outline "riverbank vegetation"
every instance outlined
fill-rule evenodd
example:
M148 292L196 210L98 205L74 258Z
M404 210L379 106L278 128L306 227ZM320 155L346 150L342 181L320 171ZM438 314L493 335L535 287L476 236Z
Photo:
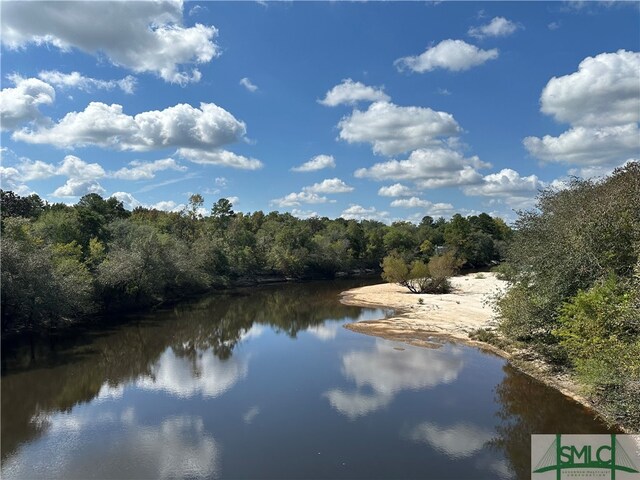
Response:
M614 171L612 175L599 181L574 179L562 191L548 190L540 194L536 210L521 212L515 226L514 237L507 250L507 261L500 269L512 286L505 295L497 301L501 332L508 338L528 348L558 368L572 371L595 403L612 418L634 429L640 428L640 162L634 162Z
M494 218L484 213L477 216L464 217L459 214L454 215L450 221L441 219L434 223L430 217L425 217L419 227L419 249L394 249L382 261L382 278L390 283L396 283L407 288L413 293L447 293L450 289L449 278L462 267L473 268L482 268L497 264L503 259L506 248L512 236L512 230L499 218Z
M449 252L431 257L427 264L422 260L414 260L409 266L406 262L398 253L394 252L384 258L382 264L383 271L382 278L390 283L396 283L407 288L413 293L446 293L450 291L451 287L449 280L455 273L460 262L455 257L453 253Z
M207 216L203 216L204 199L196 193L181 212L169 212L140 208L130 212L115 198L104 199L96 194L85 195L76 205L48 204L35 195L21 197L11 192L2 192L2 332L29 330L67 323L96 313L127 310L153 305L211 289L271 279L329 278L359 271L379 270L382 259L391 252L405 259L427 261L438 248L455 249L461 262L471 266L488 265L502 254L511 229L502 221L483 214L466 218L456 214L450 221L425 217L419 225L403 221L387 225L380 222L322 218L299 219L288 213L236 213L228 199L217 200Z

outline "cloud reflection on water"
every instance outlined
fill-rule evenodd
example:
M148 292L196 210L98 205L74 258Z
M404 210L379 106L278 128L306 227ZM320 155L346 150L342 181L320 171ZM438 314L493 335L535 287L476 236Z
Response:
M132 406L119 413L113 411L103 412L98 415L86 408L70 413L58 413L37 419L49 426L49 432L56 432L56 435L47 435L37 447L28 444L2 466L2 478L153 478L217 477L220 470L220 447L214 438L205 431L203 420L199 417L186 415L168 417L158 425L147 426L138 422ZM104 458L112 459L105 463Z
M327 341L335 339L338 333L343 327L344 323L386 318L392 311L388 309L377 309L363 308L361 312L356 316L349 316L345 317L341 320L327 321L318 325L314 325L307 328L306 331L321 341Z
M443 427L431 422L424 422L419 424L410 431L409 438L414 441L427 443L437 450L445 454L453 459L457 459L472 456L484 447L486 443L497 435L493 432L475 425L466 423L457 423L449 427Z
M217 397L230 389L240 380L246 377L248 370L249 356L237 355L225 360L221 360L208 350L197 352L191 356L179 356L171 349L167 349L151 368L151 375L142 377L135 381L135 386L142 389L156 391L161 390L182 398L191 397L197 394L201 394L206 397Z
M327 341L335 339L339 329L341 329L342 325L338 323L330 323L326 322L320 325L309 327L306 331L314 336L318 339L322 341Z
M459 422L446 426L433 422L425 421L415 426L405 435L409 440L419 443L424 443L433 449L446 456L452 461L460 461L472 457L475 468L480 471L489 471L493 477L501 479L513 478L513 473L506 460L498 457L490 449L491 442L499 436L494 430L483 427L470 422Z
M332 389L323 394L337 411L351 419L373 412L390 404L397 393L403 390L420 390L455 381L464 364L461 353L454 348L445 350L407 347L403 350L395 350L396 343L376 338L375 347L368 351L351 351L342 356L342 373L348 379L354 382L357 387L355 391L348 392L341 389ZM364 388L372 393L363 392Z

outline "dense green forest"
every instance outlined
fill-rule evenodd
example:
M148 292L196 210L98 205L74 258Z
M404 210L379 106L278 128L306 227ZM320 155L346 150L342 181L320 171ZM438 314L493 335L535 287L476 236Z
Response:
M199 215L205 200L199 195L193 195L187 207L182 212L168 212L138 208L130 212L115 198L104 199L96 194L85 195L75 206L45 203L36 195L24 197L2 191L2 332L27 330L62 324L97 313L150 306L214 288L250 283L269 278L292 279L326 278L369 270L379 271L382 259L390 253L408 262L427 261L442 249L454 253L458 265L475 268L489 266L501 259L512 231L502 220L485 214L466 217L455 215L449 220L424 217L419 225L403 221L387 225L380 222L322 218L299 219L287 213L236 213L227 199L220 199L212 206L210 216Z
M575 371L580 381L609 414L624 424L640 428L640 162L631 162L600 181L573 179L565 190L542 192L538 198L537 209L519 213L513 240L507 250L507 261L499 267L512 284L506 295L497 300L502 332L505 336L530 348L558 367L569 367Z

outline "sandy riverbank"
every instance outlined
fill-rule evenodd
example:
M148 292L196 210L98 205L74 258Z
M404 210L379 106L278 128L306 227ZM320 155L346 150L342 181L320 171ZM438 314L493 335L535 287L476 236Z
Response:
M356 322L345 325L347 329L357 332L421 346L433 346L434 337L443 337L473 345L484 350L490 351L510 360L515 367L548 385L554 387L565 395L590 408L607 420L594 404L581 394L580 386L568 375L555 372L550 366L529 351L521 350L514 347L503 350L487 343L469 339L469 333L482 328L492 330L498 325L491 299L496 294L507 289L507 282L500 280L492 273L462 275L451 278L452 289L451 293L438 295L428 294L412 294L406 288L396 284L377 284L349 290L341 293L341 302L348 305L393 309L395 314L383 319Z
M418 343L431 335L445 336L471 343L482 343L470 341L468 334L480 328L491 329L496 326L495 314L490 304L490 297L507 289L507 282L497 279L494 273L483 273L452 277L451 282L453 288L451 293L438 295L428 294L413 294L400 285L387 283L352 289L342 293L341 302L349 305L366 306L394 309L395 314L388 318L371 321L366 321L345 325L351 330L369 334L407 341L410 337L414 337L414 343ZM494 349L494 347L483 344L488 348Z

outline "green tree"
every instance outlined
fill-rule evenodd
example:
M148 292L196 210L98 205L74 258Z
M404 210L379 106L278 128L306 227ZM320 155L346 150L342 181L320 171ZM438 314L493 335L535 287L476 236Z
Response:
M389 283L395 283L405 286L410 277L409 273L410 271L409 267L403 258L396 252L392 252L391 254L385 257L382 262L382 278Z
M524 342L551 361L575 368L579 380L587 387L603 409L633 425L640 425L640 409L637 400L640 395L640 325L640 210L637 205L640 194L640 162L631 162L603 180L592 181L573 179L564 190L546 190L538 197L537 210L520 212L512 242L507 251L509 279L513 286L497 302L501 330L507 336Z
M407 257L413 256L418 247L417 231L417 227L413 224L409 222L395 222L389 227L388 227L383 239L384 245L387 252L390 252L394 250Z
M215 218L225 219L235 216L235 212L233 210L233 206L231 202L226 198L221 198L212 206L211 215Z
M41 198L35 193L25 197L20 196L11 191L0 190L1 218L14 217L36 218L42 213L45 205Z
M621 278L630 278L640 250L640 211L637 207L640 196L640 162L635 162L615 171L611 177L598 181L573 180L565 190L545 190L538 199L537 210L520 212L512 242L508 250L507 256L515 285L497 304L502 318L502 329L509 335L541 345L549 345L558 342L551 332L557 328L561 306L581 290L586 290L612 273Z
M455 273L457 261L452 253L432 257L427 265L421 260L414 260L409 267L404 259L397 252L393 252L384 258L382 264L383 271L382 278L390 283L397 283L407 288L413 293L445 293L450 289L449 278Z
M431 257L427 266L430 278L430 282L426 285L425 290L431 293L445 293L450 290L450 285L449 280L456 272L460 265L460 261L456 258L452 252L445 252L444 254Z
M81 229L82 227L75 209L64 206L64 208L49 209L43 212L33 224L35 234L50 243L61 243L65 244L74 241L79 241L83 236Z
M75 242L65 245L50 246L34 234L31 224L24 218L7 218L5 225L5 231L1 239L2 273L2 330L6 332L25 329L32 330L46 326L64 319L80 318L93 310L93 286L91 276L80 259L81 249Z
M202 195L198 194L192 194L189 198L188 204L185 208L184 213L193 221L195 221L204 218L200 212L203 207L204 203L204 199Z

